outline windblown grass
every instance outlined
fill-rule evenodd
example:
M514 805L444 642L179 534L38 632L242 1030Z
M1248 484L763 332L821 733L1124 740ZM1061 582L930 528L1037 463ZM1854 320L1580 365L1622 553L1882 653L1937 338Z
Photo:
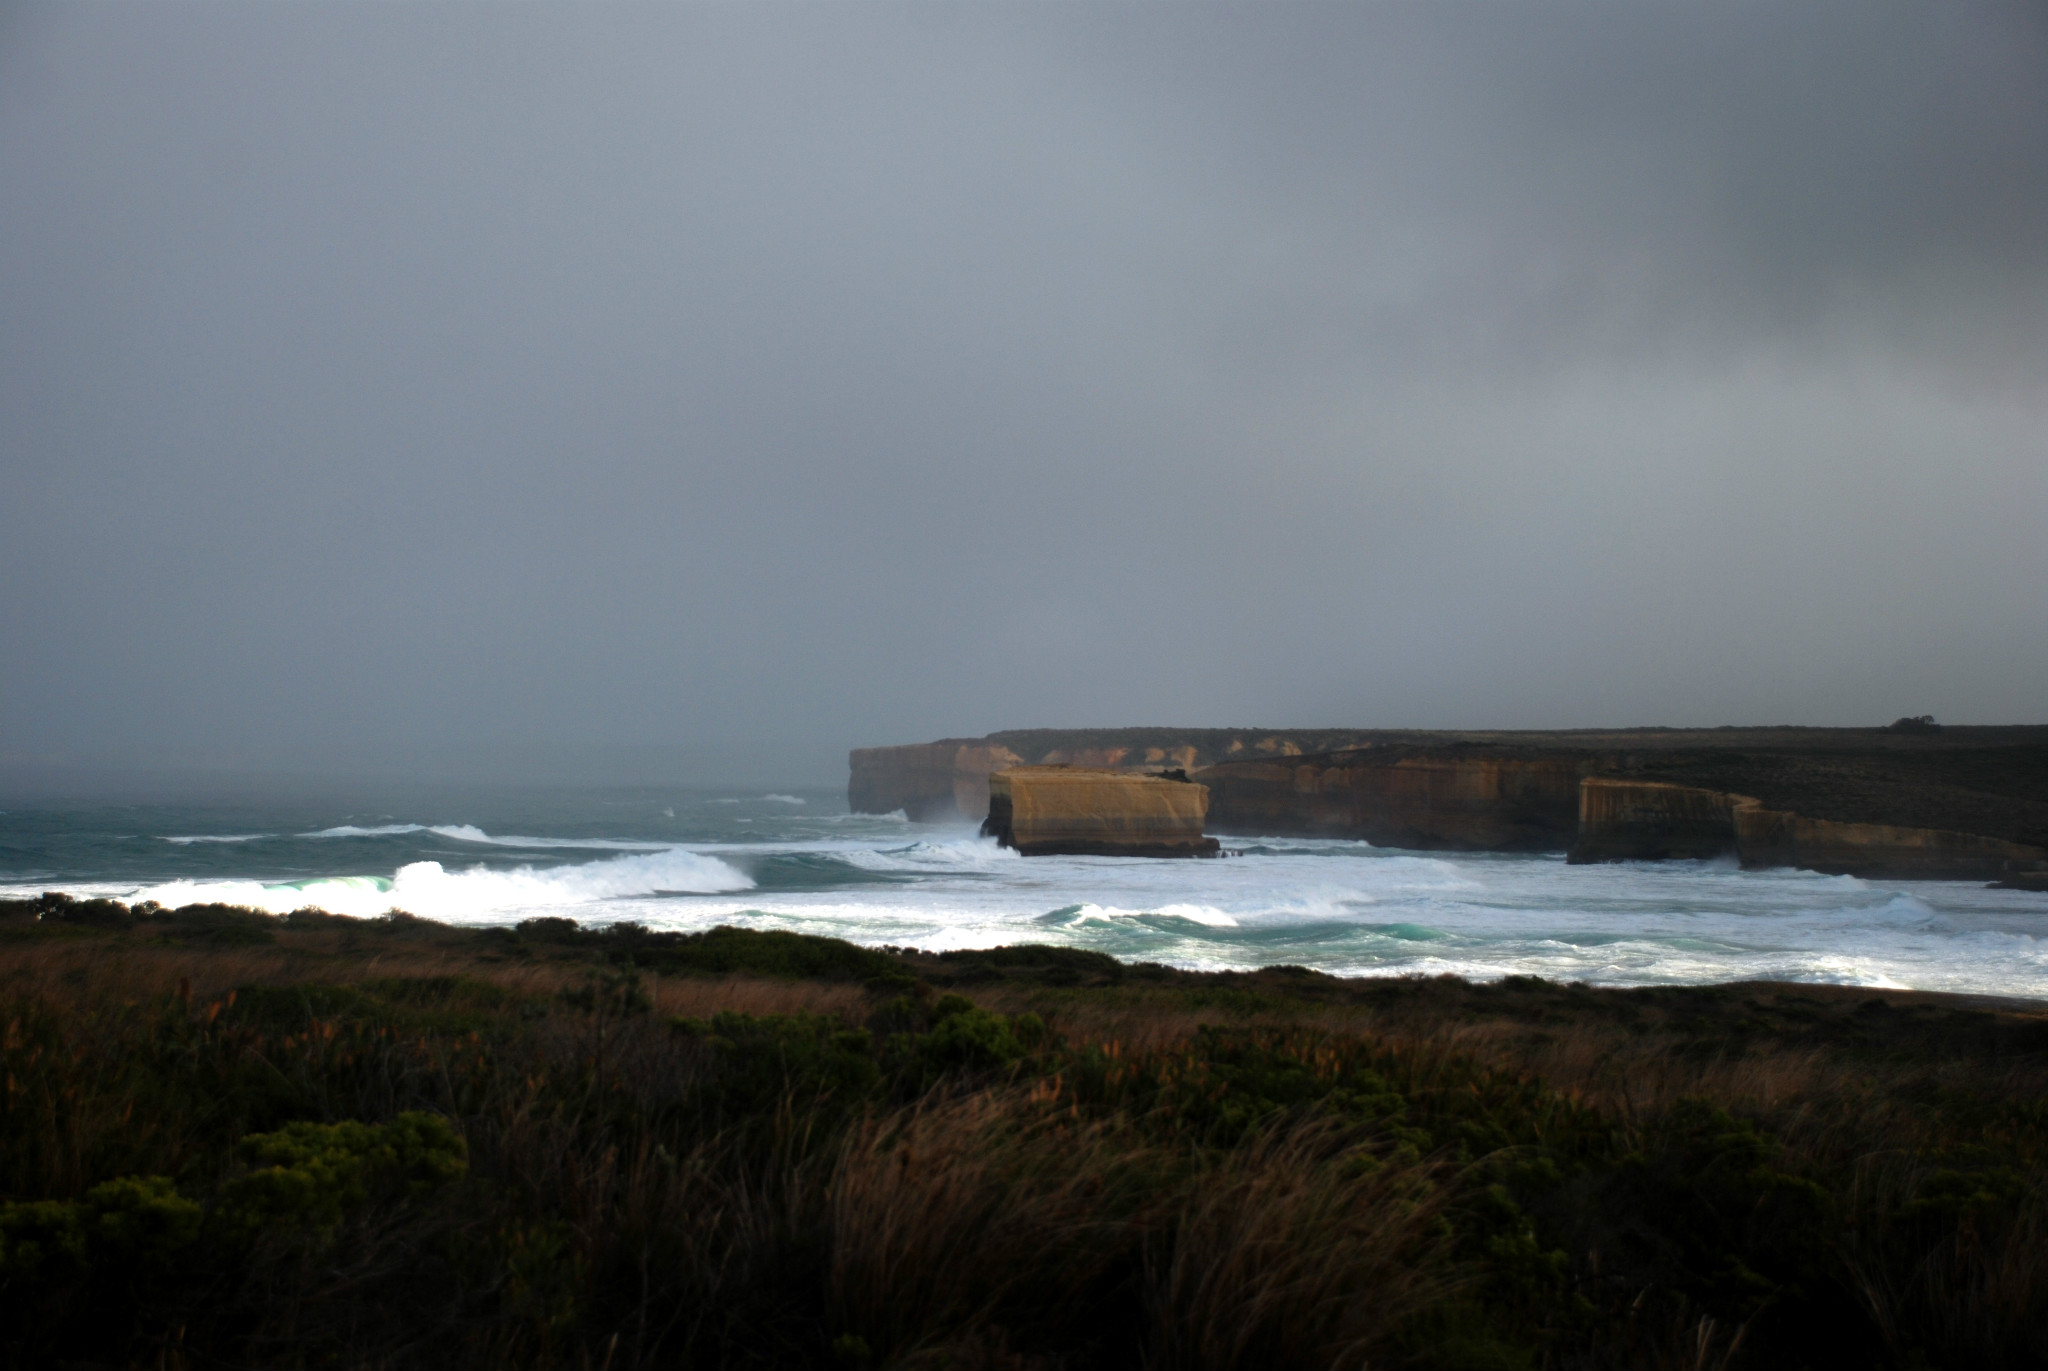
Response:
M2032 1010L1792 986L1607 993L1535 983L1343 982L1289 970L1203 978L1047 948L932 957L728 930L695 939L544 924L514 932L210 910L158 912L0 908L0 1359L19 1366L1123 1368L2029 1366L2048 1362L2048 1022Z

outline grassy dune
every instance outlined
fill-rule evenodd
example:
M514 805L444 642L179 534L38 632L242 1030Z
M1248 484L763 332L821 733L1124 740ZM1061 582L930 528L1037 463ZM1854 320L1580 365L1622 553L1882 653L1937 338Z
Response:
M1050 947L929 955L736 929L680 936L545 920L493 931L199 907L168 911L48 898L0 905L0 1359L22 1366L194 1367L1432 1367L2027 1367L2048 1364L2048 1011L1954 997L1778 985L1603 991L1533 981L1341 980L1293 968L1204 976Z

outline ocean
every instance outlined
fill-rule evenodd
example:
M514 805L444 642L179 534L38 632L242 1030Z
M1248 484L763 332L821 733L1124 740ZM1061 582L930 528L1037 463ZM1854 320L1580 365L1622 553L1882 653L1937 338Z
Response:
M505 924L540 915L691 931L728 923L942 951L1042 941L1201 970L1293 963L1343 975L1529 975L1615 986L1767 979L2026 996L2048 995L2048 896L1953 882L1886 881L1693 861L1568 867L1560 856L1400 851L1345 841L1226 837L1224 859L1018 858L969 828L850 813L839 790L496 790L187 804L22 805L0 812L0 895L62 891L168 905L217 900L280 912L311 906L362 917L397 909L457 924Z

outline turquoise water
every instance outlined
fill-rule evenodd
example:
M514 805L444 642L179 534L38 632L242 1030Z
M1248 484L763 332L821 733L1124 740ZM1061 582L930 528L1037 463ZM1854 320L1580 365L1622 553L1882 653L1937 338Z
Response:
M0 813L0 891L17 894L52 889L168 904L217 899L283 912L310 905L364 917L396 908L456 923L504 923L543 914L690 930L728 923L943 950L1034 940L1088 947L1122 957L1211 969L1291 962L1343 974L1525 974L1609 984L1687 983L1767 978L2034 996L2048 994L2048 896L1954 883L1872 881L1789 870L1748 872L1715 862L1566 866L1561 857L1407 852L1327 840L1225 839L1233 855L1218 861L1018 857L960 827L848 814L839 791L677 790L435 792L199 804L23 806Z

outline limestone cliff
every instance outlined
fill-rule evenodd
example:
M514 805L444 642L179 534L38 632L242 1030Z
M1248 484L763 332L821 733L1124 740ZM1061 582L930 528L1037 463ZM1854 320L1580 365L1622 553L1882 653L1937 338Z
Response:
M1188 771L1225 759L1294 756L1350 745L1363 736L1355 731L1328 730L1286 733L1264 730L1138 728L1106 730L1014 730L977 739L947 739L931 743L855 749L850 753L849 805L856 813L889 813L900 809L916 821L981 820L988 811L988 776L992 771L1019 765L1048 764L1145 773L1173 769Z
M1569 844L1577 827L1581 762L1574 757L1481 748L1415 749L1393 747L1272 761L1224 762L1191 776L1211 789L1210 827L1221 833L1354 837L1382 846L1462 850L1556 850Z
M1792 728L1429 733L1398 731L1170 729L1026 730L853 752L848 801L857 812L903 811L920 820L979 819L990 811L990 774L1019 766L1064 763L1117 775L1184 770L1211 790L1208 826L1222 833L1355 837L1383 845L1460 850L1568 850L1578 862L1737 854L1746 865L1789 865L1873 875L1995 877L2048 869L2048 727L2026 726L1921 730Z
M901 809L912 820L929 821L949 816L954 812L955 754L970 741L954 739L931 743L857 749L850 752L849 807L856 813L887 814Z
M1573 862L1711 857L1733 852L1745 867L1786 867L1871 877L1994 879L2030 870L2048 859L2048 849L1988 836L1917 827L1817 819L1766 807L1756 797L1666 783L1590 776L1581 783L1580 831L1567 859Z
M901 809L911 819L926 822L985 815L988 807L988 777L992 771L1025 763L1025 759L1004 747L979 740L954 740L932 743L855 750L850 754L849 807L855 812L885 814Z
M1020 767L999 772L989 777L989 809L981 832L1026 855L1103 855L1169 857L1214 855L1219 849L1216 840L1203 835L1209 793L1199 784L1104 769L1051 765Z
M2037 868L2048 859L2048 849L1972 834L1891 825L1835 822L1767 809L1753 803L1736 805L1733 812L1737 852L1745 867L1787 866L1837 874L1895 878L1992 880Z
M1739 802L1754 806L1755 799L1712 790L1667 783L1608 777L1587 777L1579 783L1578 827L1567 859L1574 863L1640 859L1710 858L1736 851L1735 807Z

